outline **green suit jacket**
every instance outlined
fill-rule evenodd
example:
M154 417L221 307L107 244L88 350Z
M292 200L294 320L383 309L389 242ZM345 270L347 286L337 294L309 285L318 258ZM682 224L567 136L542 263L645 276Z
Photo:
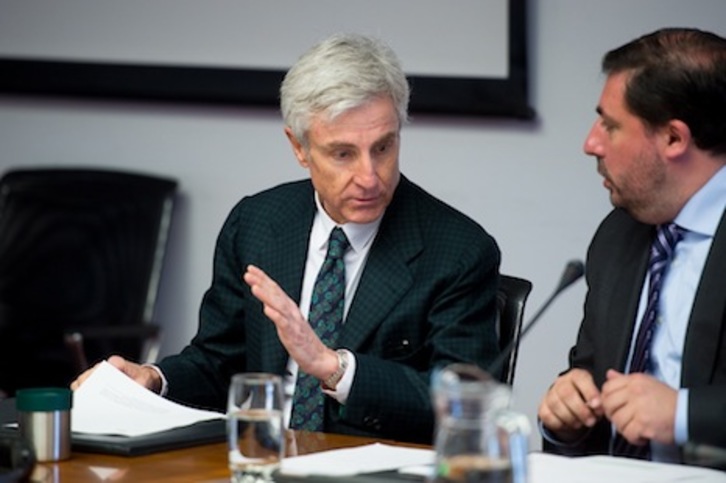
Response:
M474 363L485 368L498 354L495 318L500 252L494 240L475 222L422 190L402 176L393 198L383 217L339 338L339 346L353 351L357 361L356 374L345 406L326 396L325 431L431 443L434 423L429 387L431 369L454 362ZM260 267L299 303L310 232L316 208L311 181L305 180L282 185L241 200L228 216L217 241L212 284L202 301L198 334L180 354L166 358L159 365L169 382L169 398L197 406L224 409L230 377L237 372L261 371L284 374L289 356L277 337L274 324L262 313L262 306L252 295L241 277L249 263Z

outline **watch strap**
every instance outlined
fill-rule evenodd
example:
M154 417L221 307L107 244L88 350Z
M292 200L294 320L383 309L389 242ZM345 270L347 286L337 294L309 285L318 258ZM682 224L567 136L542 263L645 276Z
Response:
M323 385L325 388L334 390L342 378L349 364L348 355L347 350L339 349L335 351L338 358L338 367L336 371L328 377L322 381Z

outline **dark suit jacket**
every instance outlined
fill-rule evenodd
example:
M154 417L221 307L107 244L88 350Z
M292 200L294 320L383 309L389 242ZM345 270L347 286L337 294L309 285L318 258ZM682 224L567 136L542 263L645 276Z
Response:
M356 374L345 406L326 396L325 432L367 435L409 441L432 442L433 416L429 392L430 370L455 361L474 363L486 368L498 353L495 325L495 303L500 255L496 242L477 223L431 196L402 176L373 244L338 343L353 352L357 360ZM257 265L278 282L290 297L299 302L309 236L315 211L314 192L309 180L282 185L242 200L231 212L217 240L212 285L203 298L198 334L179 355L166 358L159 365L170 383L168 397L188 404L224 409L230 377L234 373L248 371L285 372L288 355L279 340L273 323L262 314L262 306L252 295L241 277L249 263Z
M570 352L570 366L587 369L593 374L596 384L601 388L608 368L624 370L636 317L640 294L647 270L649 250L655 235L655 227L637 222L623 210L615 209L601 224L590 245L586 267L586 278L588 285L584 317L576 344ZM681 386L690 390L688 418L689 438L698 443L726 446L726 220L722 218L711 247L697 291L688 325L684 347ZM607 453L611 432L610 422L603 419L580 445L566 450L544 443L547 450L579 454Z

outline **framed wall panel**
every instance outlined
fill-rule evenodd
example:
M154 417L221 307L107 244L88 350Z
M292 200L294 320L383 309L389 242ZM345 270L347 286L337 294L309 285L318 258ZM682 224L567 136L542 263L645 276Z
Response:
M94 0L38 1L0 0L4 14L0 19L0 92L21 94L242 105L278 106L278 87L301 42L320 37L331 24L355 29L343 22L363 16L343 10L339 19L330 18L339 2L331 0L287 1L287 9L304 8L304 15L328 20L306 32L292 32L294 25L310 26L308 21L284 23L283 18L297 18L295 11L282 16L277 11L285 1L251 0L209 0L202 5L192 0L126 0L122 2L98 2ZM534 113L528 102L526 0L472 0L453 3L436 0L382 0L381 11L369 2L344 2L349 10L357 6L374 17L362 20L371 34L381 34L401 56L412 86L411 112L533 119ZM461 65L434 65L455 58L465 59ZM269 36L271 24L285 34ZM258 56L248 59L238 56L241 51ZM390 25L380 23L383 10ZM205 43L205 50L194 50L201 43ZM225 24L230 18L241 21ZM214 25L204 30L200 25Z

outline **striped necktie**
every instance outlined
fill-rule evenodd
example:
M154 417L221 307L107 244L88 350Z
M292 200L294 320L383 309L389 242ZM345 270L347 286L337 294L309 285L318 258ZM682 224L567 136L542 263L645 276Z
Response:
M676 244L682 239L685 230L673 223L659 225L651 250L648 271L649 275L648 298L647 305L638 332L629 368L629 373L650 372L652 342L657 326L659 300L664 278L675 251ZM650 459L650 449L649 444L641 446L632 445L617 433L613 443L613 454L619 456L625 456L643 459Z

